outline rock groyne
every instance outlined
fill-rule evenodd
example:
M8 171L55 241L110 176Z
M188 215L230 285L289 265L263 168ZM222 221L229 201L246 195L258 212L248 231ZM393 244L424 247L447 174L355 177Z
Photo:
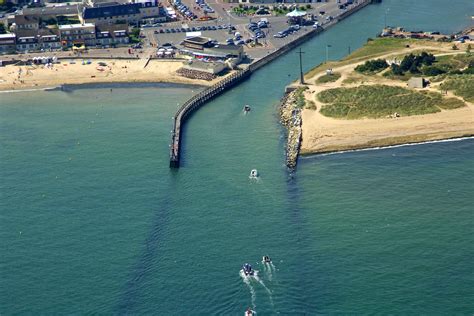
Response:
M298 94L301 93L297 90L288 93L283 97L280 108L280 121L287 130L286 159L286 164L289 169L294 170L296 167L298 157L302 139L302 120L301 109L298 105Z

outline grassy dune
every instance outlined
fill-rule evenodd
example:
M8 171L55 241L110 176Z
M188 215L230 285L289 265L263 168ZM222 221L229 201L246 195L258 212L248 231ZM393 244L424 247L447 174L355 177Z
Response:
M372 118L379 118L388 116L397 113L402 116L416 115L434 113L441 111L441 109L455 109L466 105L458 99L448 98L443 98L440 93L414 91L405 88L382 85L373 85L369 86L362 85L362 86L351 88L339 88L331 89L320 92L317 96L320 102L325 103L321 110L322 114L329 117L349 119Z
M474 75L464 75L448 79L440 85L440 89L453 91L455 95L462 97L465 100L469 102L474 102Z

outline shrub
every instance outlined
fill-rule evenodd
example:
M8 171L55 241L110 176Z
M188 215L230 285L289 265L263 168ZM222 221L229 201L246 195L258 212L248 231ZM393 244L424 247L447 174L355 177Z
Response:
M370 60L361 65L358 65L355 69L355 71L362 73L374 73L379 72L385 69L389 66L387 62L383 59L377 59L375 60Z
M440 75L446 73L446 71L438 67L434 66L429 66L431 67L427 67L423 68L422 73L427 76L435 76Z
M341 74L339 73L331 73L333 74L328 74L321 76L318 79L317 77L316 83L322 84L323 83L334 82L338 80L341 76Z
M392 64L391 66L391 70L394 75L400 76L404 74L403 70L402 70L401 66L400 66L396 64Z

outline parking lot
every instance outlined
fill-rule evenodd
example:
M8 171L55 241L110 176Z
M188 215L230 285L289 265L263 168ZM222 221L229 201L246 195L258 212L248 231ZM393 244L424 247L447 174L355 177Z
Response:
M288 18L284 15L276 16L269 16L271 15L246 17L237 16L231 13L232 4L222 3L218 3L214 0L198 0L199 2L206 1L206 6L211 8L216 12L207 14L217 18L210 21L189 20L189 19L168 23L164 23L157 27L142 28L142 34L146 36L145 47L159 47L166 43L170 43L176 46L184 40L187 35L199 35L213 39L220 43L231 43L244 45L244 49L248 55L254 58L261 58L269 52L284 45L312 29L312 25L301 26L300 30L295 29L289 30ZM331 18L343 12L335 1L326 3L311 3L312 8L306 12L313 15L320 24L328 23ZM194 12L202 9L197 10L196 5L196 0L179 0ZM261 34L257 36L254 26L261 20L268 20L268 24L258 29ZM248 45L257 37L258 45ZM286 31L285 36L280 36L282 31ZM242 36L236 38L236 31Z

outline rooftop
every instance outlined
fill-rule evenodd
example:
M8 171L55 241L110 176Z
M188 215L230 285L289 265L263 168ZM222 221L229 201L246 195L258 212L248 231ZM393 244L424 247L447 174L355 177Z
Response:
M35 16L21 15L15 15L15 23L18 25L26 24L39 23L39 18Z
M6 34L0 34L0 39L9 39L17 37L15 35L15 34L8 33Z
M83 19L91 19L108 17L128 15L139 14L141 9L142 5L138 3L131 3L129 4L123 4L107 6L102 7L86 8L83 9Z
M203 45L211 41L211 39L204 37L198 36L194 36L196 37L190 37L185 39L184 42L188 42L189 43Z
M92 23L86 23L82 24L77 24L63 25L59 25L59 29L62 30L72 29L81 28L85 28L94 27L96 26Z

